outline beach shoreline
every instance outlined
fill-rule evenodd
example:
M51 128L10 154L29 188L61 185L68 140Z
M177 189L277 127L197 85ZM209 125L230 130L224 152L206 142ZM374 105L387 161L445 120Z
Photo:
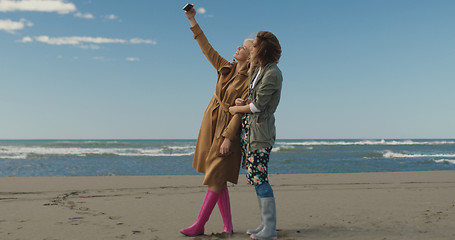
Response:
M225 236L211 235L212 232L219 232L222 228L222 222L219 211L216 206L206 227L205 236L187 238L179 233L180 228L191 225L197 216L207 187L201 185L204 176L197 175L177 176L162 175L160 176L112 176L88 177L0 177L0 239L45 239L49 240L62 239L223 239ZM422 172L337 173L333 174L271 174L270 179L277 201L277 227L279 231L279 239L455 239L455 233L455 171L430 171ZM255 228L259 223L259 213L254 188L247 184L244 176L240 175L238 185L230 185L230 193L235 234L229 239L250 239L244 232L248 228Z

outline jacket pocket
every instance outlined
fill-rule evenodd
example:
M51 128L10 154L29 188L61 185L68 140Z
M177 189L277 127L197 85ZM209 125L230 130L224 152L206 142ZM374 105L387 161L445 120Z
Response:
M269 141L272 137L271 134L271 130L269 125L269 119L264 119L256 117L252 118L251 119L250 129L251 133L250 140L252 142L265 142Z

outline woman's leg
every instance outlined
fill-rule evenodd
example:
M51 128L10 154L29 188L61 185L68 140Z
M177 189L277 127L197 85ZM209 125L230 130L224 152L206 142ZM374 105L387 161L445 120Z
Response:
M226 182L225 184L224 182L222 189L220 193L220 196L217 203L223 220L224 226L222 232L225 232L231 234L233 233L232 216L231 217L230 199L228 190Z
M262 213L261 216L261 222L259 226L255 229L247 229L246 233L249 235L256 234L260 232L263 228L264 226L263 222L264 222L262 217ZM259 208L260 212L262 212L262 204L259 196L257 196Z
M270 184L267 182L268 183L264 183L257 185L255 185L255 189L257 194L260 198L273 198L274 196L273 189L272 189Z
M219 186L217 187L209 186L205 198L198 216L194 224L187 228L181 229L180 232L185 235L188 236L195 236L204 234L204 227L206 222L208 221L213 209L217 202L220 196L219 192L212 191L211 189L216 190L222 188Z
M269 239L277 239L276 222L276 211L274 193L268 181L268 165L271 149L271 148L259 150L249 153L249 157L247 178L249 183L255 186L255 188L258 198L259 206L261 214L261 223L257 229L246 230L248 234L251 234L251 238L264 240Z
M223 184L219 185L210 185L208 186L208 190L215 192L219 194L223 189L227 188L227 184L225 181Z
M263 227L261 231L255 234L252 234L251 237L253 239L266 240L273 239L277 239L276 222L276 213L275 198L273 197L266 197L262 198L260 197L259 199L261 203L259 204L262 206L261 211L261 216Z
M259 203L261 210L261 221L262 229L258 232L251 234L251 238L256 239L264 240L269 239L277 239L276 222L276 211L275 200L274 196L273 191L269 183L263 183L259 185L255 185L256 192L259 198Z
M255 187L256 192L258 200L259 209L261 213L261 224L255 229L248 229L246 233L249 235L256 234L257 234L263 230L264 226L264 221L263 217L262 212L263 211L261 198L270 197L274 197L272 188L271 187L269 183L265 183L258 185L254 185Z

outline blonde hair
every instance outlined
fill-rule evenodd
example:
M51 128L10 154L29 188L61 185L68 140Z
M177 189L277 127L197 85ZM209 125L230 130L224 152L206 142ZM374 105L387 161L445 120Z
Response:
M249 53L248 68L248 73L249 75L252 70L252 66L251 68L252 64L251 65L252 55L253 49L254 39L252 38L248 38L244 40L247 41L251 43L251 47L248 49L250 50Z

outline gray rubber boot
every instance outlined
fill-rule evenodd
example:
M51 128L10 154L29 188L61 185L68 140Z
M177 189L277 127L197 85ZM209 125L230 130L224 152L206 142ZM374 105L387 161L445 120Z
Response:
M277 238L276 223L276 213L275 198L260 198L260 199L262 206L261 214L264 227L263 228L259 233L250 235L253 240L254 239L262 240L275 239Z
M259 233L263 228L264 227L263 222L262 205L261 201L259 196L257 197L258 199L259 208L261 215L261 224L255 229L248 229L246 232L248 235L255 234Z

